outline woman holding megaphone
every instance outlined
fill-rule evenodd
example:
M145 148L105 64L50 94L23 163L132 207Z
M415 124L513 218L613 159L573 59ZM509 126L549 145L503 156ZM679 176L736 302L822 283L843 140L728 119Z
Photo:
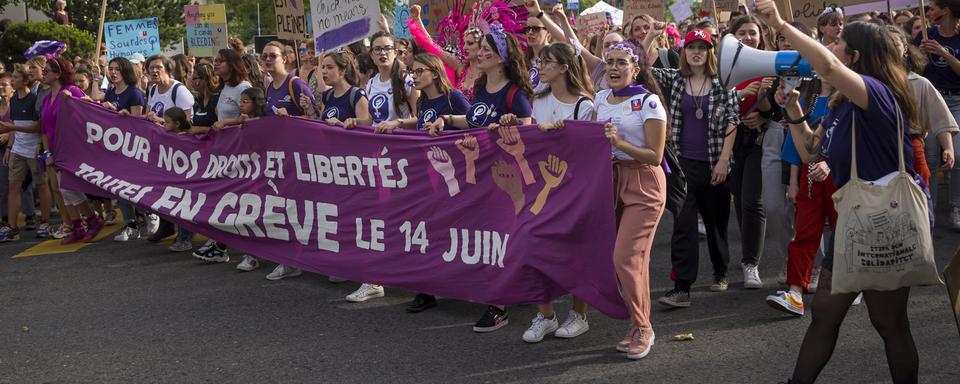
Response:
M871 155L870 161L859 161L857 167L860 177L866 180L878 179L899 169L898 143L890 138L897 137L904 141L906 168L912 171L912 149L898 120L917 126L918 114L907 78L907 74L899 64L900 54L882 26L855 21L844 28L836 43L829 49L785 22L779 15L775 0L761 0L756 3L756 14L782 35L813 67L820 77L835 87L837 92L831 100L831 112L815 132L803 120L803 113L795 90L785 95L781 87L777 101L785 105L786 117L798 152L805 163L824 158L832 170L835 187L840 188L850 179L852 132L855 118L864 133L855 136L857 148ZM803 340L791 383L813 383L829 360L834 350L841 324L858 293L831 294L832 259L828 255L824 262L818 289L813 301L812 321ZM918 379L918 354L910 331L907 309L909 286L890 291L863 291L871 321L884 341L893 383L915 383ZM838 230L834 236L846 236Z

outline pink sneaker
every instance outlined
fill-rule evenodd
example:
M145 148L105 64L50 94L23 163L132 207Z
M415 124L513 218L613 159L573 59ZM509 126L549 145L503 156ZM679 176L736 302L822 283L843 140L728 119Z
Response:
M648 355L654 343L655 335L652 330L646 331L638 329L634 335L627 351L627 358L633 360L638 360L643 358Z
M634 338L635 333L639 332L639 328L637 328L632 325L628 327L628 331L622 340L616 345L616 350L620 352L628 352L629 347Z
M104 227L104 223L102 219L98 216L94 215L86 221L86 230L84 235L82 239L83 242L90 242L99 234L100 230Z
M75 226L70 234L66 237L61 240L60 245L66 245L82 241L85 236L85 232L82 226Z

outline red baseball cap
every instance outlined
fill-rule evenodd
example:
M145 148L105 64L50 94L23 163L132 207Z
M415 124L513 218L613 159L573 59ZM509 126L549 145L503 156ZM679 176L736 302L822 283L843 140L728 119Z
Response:
M684 46L685 46L697 40L703 41L712 47L715 44L713 44L711 36L709 32L703 29L694 29L686 34L684 41Z

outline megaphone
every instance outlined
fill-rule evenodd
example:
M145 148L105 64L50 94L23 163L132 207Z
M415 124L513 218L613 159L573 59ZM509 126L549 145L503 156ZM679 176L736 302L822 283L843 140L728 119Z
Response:
M733 36L728 34L722 40L718 59L719 63L718 73L721 83L725 88L732 89L743 82L758 77L765 77L778 76L786 78L785 86L791 83L799 84L801 78L816 77L810 63L801 57L797 51L765 51L752 48L744 45ZM788 91L797 86L793 85Z

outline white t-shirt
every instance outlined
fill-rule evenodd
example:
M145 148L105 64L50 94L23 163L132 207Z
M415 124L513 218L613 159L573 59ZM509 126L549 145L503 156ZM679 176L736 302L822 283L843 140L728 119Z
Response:
M579 116L574 116L577 102L568 104L560 101L551 93L546 96L534 99L532 105L532 116L534 120L539 123L552 123L563 120L591 120L594 107L594 102L583 96L578 113Z
M409 118L411 114L407 105L403 105L402 109L399 113L395 110L393 98L392 80L390 77L385 81L381 81L379 75L374 75L368 82L365 89L368 100L368 109L375 124L382 121L395 120L402 118ZM404 88L408 98L413 89L413 82L412 77L408 75L404 81Z
M603 121L610 120L617 127L620 137L635 146L640 147L646 146L644 126L645 121L649 119L666 121L667 114L658 96L651 94L644 94L636 95L618 104L610 104L607 100L613 90L604 90L597 93L596 99L597 121ZM612 151L614 158L622 160L636 160L627 154L614 147Z
M172 95L174 89L177 89L176 102L175 106L184 110L189 116L192 112L192 108L195 101L194 97L186 86L173 79L171 87L164 93L160 93L156 86L151 86L148 92L147 111L153 111L157 116L162 117L165 110L174 106ZM181 84L178 88L176 84Z
M217 118L221 121L230 118L236 118L240 116L239 104L241 93L245 90L252 87L251 83L244 80L236 86L231 86L225 83L220 93L216 109L217 111Z
M33 133L16 131L15 134L14 144L11 150L12 153L32 159L35 158L37 148L41 141L41 135L38 131ZM13 124L18 127L29 126L37 122L34 121L23 120L14 120Z

